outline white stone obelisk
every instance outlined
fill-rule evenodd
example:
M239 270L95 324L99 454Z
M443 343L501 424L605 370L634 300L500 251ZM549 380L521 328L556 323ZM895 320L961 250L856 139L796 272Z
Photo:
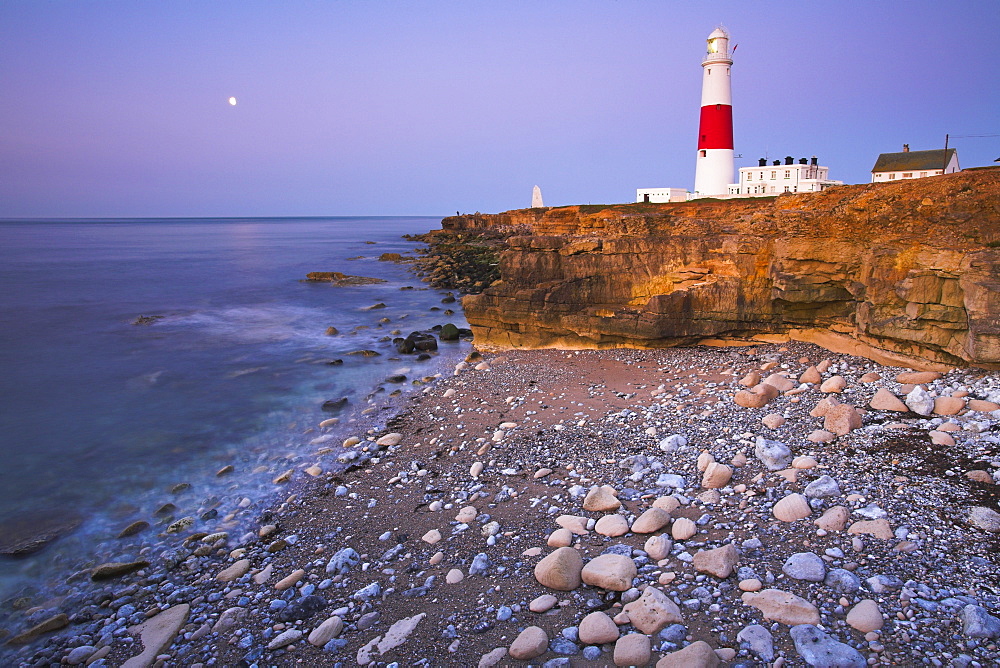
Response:
M703 83L694 192L695 197L715 196L729 194L728 186L733 182L734 164L731 81L730 71L733 62L729 48L729 34L720 26L709 35L707 54L703 61Z
M539 208L544 207L541 191L539 186L535 185L532 192L531 208Z

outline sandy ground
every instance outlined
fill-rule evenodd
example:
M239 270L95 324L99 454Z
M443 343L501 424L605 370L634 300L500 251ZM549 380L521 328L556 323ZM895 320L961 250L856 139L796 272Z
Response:
M768 549L744 557L758 571L781 575L782 561L794 551L817 551L845 544L847 557L834 563L873 572L869 561L888 559L898 563L901 580L922 579L933 565L922 555L893 550L898 541L879 541L878 551L851 559L850 539L822 540L809 520L785 524L764 513L746 513L746 499L726 489L720 505L698 501L696 458L703 451L713 451L721 462L742 451L752 462L735 473L734 482L757 482L759 497L800 490L813 474L796 484L764 471L735 435L763 434L787 442L796 454L812 454L850 492L839 469L850 464L850 435L828 445L814 445L803 438L823 423L804 414L824 396L816 391L778 401L764 409L742 409L730 403L739 377L768 363L784 362L792 375L814 363L842 359L810 345L787 351L771 345L762 348L599 352L517 351L490 357L435 385L385 430L403 435L398 450L333 482L347 487L351 496L337 497L332 486L316 490L281 514L279 529L302 540L275 560L275 580L312 558L318 564L343 545L353 546L372 567L348 576L331 609L350 599L345 596L375 581L381 584L384 601L354 607L344 621L377 611L378 624L362 632L342 634L348 643L336 656L354 665L360 648L399 619L427 613L404 644L374 659L409 666L425 658L428 665L475 665L485 653L509 645L524 626L539 625L553 639L593 609L619 610L622 595L586 586L574 592L551 592L534 580L531 568L550 550L545 540L556 527L553 516L564 513L599 518L603 513L585 513L567 489L598 484L638 488L622 509L631 518L649 507L656 486L630 483L618 463L630 455L662 455L669 470L685 475L692 489L673 517L710 518L701 534L688 541L688 551L760 537ZM686 640L705 640L714 648L741 648L734 635L761 615L738 600L735 575L720 583L674 560L641 578L656 585L658 573L672 571L691 584L728 585L719 598L733 601L714 614L702 609L686 615ZM885 470L864 475L867 500L878 500L903 474L900 457L878 456L864 461ZM869 650L864 634L845 629L837 597L819 588L783 586L830 610L843 638ZM893 633L879 634L873 660L901 664L913 660L902 625ZM615 543L642 549L647 536L630 533L613 539L591 533L575 540L586 561ZM329 653L302 642L267 660L278 665L330 665ZM996 593L996 540L972 529L964 538L986 542L968 549L962 563L979 553L993 562L984 583ZM894 373L864 359L841 360L846 377L878 370L888 379ZM543 616L526 611L529 602L545 593L556 593L561 603ZM774 629L775 647L793 664L803 665L784 629ZM686 433L690 446L668 456L656 447L665 436ZM772 431L760 426L762 415L783 410L790 418L786 426ZM456 532L458 509L473 505L480 514L468 529ZM495 545L487 547L482 531L485 514L501 528ZM489 555L490 567L485 575L469 575L470 564L480 552ZM609 665L613 651L609 648L595 660L569 656L572 665ZM445 538L431 546L420 538L434 528ZM425 584L430 575L437 579L425 595L404 594ZM458 584L443 582L453 568L466 575ZM511 620L496 621L502 606L515 608ZM404 548L386 563L380 557L398 543ZM955 478L961 491L974 492L965 478ZM478 478L469 473L478 461L485 466ZM962 509L956 506L947 521L959 520ZM550 650L535 663L560 657ZM430 510L435 499L444 503L443 510ZM534 478L539 469L553 469L551 474ZM756 664L753 654L738 658ZM222 653L228 663L238 655ZM863 592L843 603L857 602Z

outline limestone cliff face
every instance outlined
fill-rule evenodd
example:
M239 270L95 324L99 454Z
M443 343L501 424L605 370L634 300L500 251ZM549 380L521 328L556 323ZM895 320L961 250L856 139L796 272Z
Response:
M500 263L501 280L481 294L465 297L464 308L479 345L489 347L559 347L574 348L663 347L722 339L811 340L830 348L913 366L967 365L1000 368L1000 169L985 169L905 182L837 187L817 194L786 194L775 198L740 200L698 200L684 203L562 207L445 218L444 229L507 229L512 235Z

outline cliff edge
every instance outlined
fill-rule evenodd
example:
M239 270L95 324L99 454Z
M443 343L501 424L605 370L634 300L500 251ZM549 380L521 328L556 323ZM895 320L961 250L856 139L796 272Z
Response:
M466 296L462 303L479 345L486 348L575 348L658 347L730 341L795 339L814 342L836 351L864 355L884 363L927 368L969 365L1000 369L1000 169L986 168L937 177L888 183L841 186L819 193L782 195L771 198L548 208L448 217L441 222L444 231L483 230L509 233L508 248L500 255L499 280L481 294Z

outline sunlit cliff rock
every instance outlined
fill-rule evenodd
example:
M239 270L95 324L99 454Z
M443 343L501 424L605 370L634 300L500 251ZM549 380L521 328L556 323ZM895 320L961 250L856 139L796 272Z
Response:
M865 355L884 362L926 367L964 365L1000 368L1000 169L980 169L939 177L880 184L841 186L816 194L786 194L773 198L550 208L444 218L444 230L505 230L511 234L500 260L500 280L481 294L467 296L462 304L480 347L549 347L574 348L661 347L728 340L809 340L835 350Z

